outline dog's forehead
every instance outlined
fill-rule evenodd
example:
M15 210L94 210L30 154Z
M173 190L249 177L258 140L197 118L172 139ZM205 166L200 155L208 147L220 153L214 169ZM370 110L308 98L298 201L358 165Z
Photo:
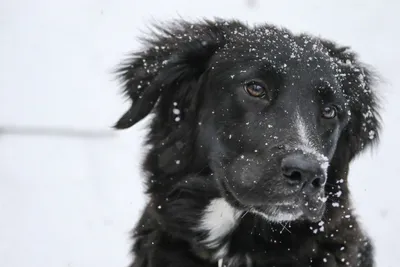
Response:
M271 27L263 27L265 28L248 29L244 29L241 31L235 31L231 36L233 44L239 45L241 44L247 47L250 47L262 49L268 49L274 51L278 50L282 53L287 53L293 57L300 57L302 53L307 52L315 53L316 54L327 53L326 49L320 44L318 39L305 35L295 35L287 31Z
M230 37L230 41L216 54L220 54L215 59L215 63L226 62L225 66L231 66L239 73L243 72L250 76L252 70L261 70L266 67L271 68L276 72L282 74L292 82L302 82L310 84L317 84L321 82L328 83L330 88L337 88L337 66L333 60L329 55L327 50L318 39L305 35L294 35L283 30L278 30L274 28L265 28L261 29L246 29L236 32Z
M324 72L330 71L335 72L335 67L327 49L322 45L318 39L305 35L294 35L286 31L271 27L264 27L262 28L234 30L230 37L230 42L227 43L222 51L221 56L228 60L234 59L237 60L254 60L267 62L277 69L294 67L295 70L305 70L310 71L311 68L314 72L320 70Z

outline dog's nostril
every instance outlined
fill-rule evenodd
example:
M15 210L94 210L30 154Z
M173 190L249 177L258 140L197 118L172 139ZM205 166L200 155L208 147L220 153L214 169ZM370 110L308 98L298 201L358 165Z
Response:
M320 177L317 177L313 179L311 183L313 186L317 188L322 186L324 183L324 179Z
M287 170L283 172L284 176L290 180L290 181L295 182L301 182L302 180L302 175L300 171L296 170Z
M300 182L302 180L302 176L300 171L293 171L289 177L287 177L291 179L291 180Z

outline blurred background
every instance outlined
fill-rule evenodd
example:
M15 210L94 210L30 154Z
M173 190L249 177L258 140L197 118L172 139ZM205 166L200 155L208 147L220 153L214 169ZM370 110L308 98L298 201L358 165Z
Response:
M398 27L400 7L399 1L345 0L326 1L212 0L193 1L175 0L162 1L150 0L0 0L0 267L41 267L46 266L65 267L124 267L130 262L129 250L131 243L128 235L145 203L140 166L145 150L142 145L147 119L130 129L122 132L113 132L110 128L129 105L122 97L117 83L111 73L116 64L128 53L140 47L137 37L147 30L148 22L155 20L160 21L181 17L191 19L219 17L240 19L252 23L267 22L285 26L296 32L307 32L325 37L353 47L367 64L374 66L384 79L379 92L385 98L383 118L384 122L381 145L372 152L367 152L353 163L350 176L354 204L365 228L374 239L379 267L398 267L400 260L399 237L400 215L399 144L400 94L399 89L400 40Z

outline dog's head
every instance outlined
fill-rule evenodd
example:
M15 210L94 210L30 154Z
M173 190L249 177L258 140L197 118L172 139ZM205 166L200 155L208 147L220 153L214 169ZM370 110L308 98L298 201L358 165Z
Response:
M155 115L148 142L153 145L152 162L156 162L149 171L167 173L198 172L206 167L210 169L219 186L220 193L234 206L260 214L272 221L293 220L300 218L319 220L325 210L326 184L346 178L348 165L355 156L378 139L379 126L375 94L372 90L373 80L369 70L358 61L355 54L328 41L306 35L294 35L288 31L270 26L260 26L252 28L235 21L222 21L198 23L191 23L180 21L166 27L158 27L159 33L152 39L146 40L149 47L146 51L138 53L118 70L126 92L132 101L132 108L115 124L117 129L128 128L155 110Z

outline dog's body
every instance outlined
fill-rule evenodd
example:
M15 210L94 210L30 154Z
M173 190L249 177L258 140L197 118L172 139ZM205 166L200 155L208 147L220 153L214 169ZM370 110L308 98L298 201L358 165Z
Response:
M165 27L158 26L159 33L146 40L147 50L136 54L117 70L124 83L124 90L133 102L131 109L115 124L117 129L129 128L154 110L154 114L147 142L151 147L144 164L144 169L147 173L147 193L151 198L132 234L135 240L132 267L179 266L269 266L355 266L374 267L372 244L360 228L350 206L347 177L351 160L367 147L378 139L379 123L371 72L361 64L353 53L328 41L304 34L296 36L286 30L267 25L251 28L237 21L218 20L193 23L179 21Z

